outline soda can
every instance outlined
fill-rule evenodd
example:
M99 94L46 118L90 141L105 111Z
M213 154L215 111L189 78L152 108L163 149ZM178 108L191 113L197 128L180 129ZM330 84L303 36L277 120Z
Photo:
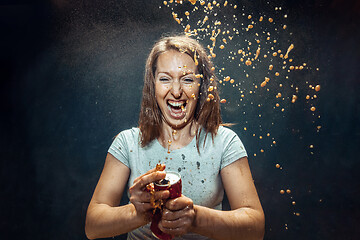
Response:
M182 190L182 184L181 177L180 173L168 171L170 172L166 172L166 177L162 180L159 182L155 182L154 185L154 189L155 191L164 190L169 190L170 194L169 199L173 199L181 196ZM171 240L173 237L170 235L163 232L159 229L158 225L161 219L162 215L161 211L157 209L154 215L153 216L150 228L154 236L162 240Z

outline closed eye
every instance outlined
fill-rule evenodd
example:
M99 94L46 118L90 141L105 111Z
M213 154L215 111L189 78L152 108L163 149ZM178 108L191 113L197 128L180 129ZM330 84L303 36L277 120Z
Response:
M193 83L194 81L194 79L189 77L185 78L182 80L182 81L186 83Z
M165 77L161 77L159 80L159 81L164 82L165 82L169 81L169 79Z

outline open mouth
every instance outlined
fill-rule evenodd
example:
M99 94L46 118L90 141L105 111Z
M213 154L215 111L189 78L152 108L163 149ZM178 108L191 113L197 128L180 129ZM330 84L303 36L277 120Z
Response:
M185 114L187 102L185 101L176 101L168 100L167 103L168 108L172 116L173 115L175 117L180 117L184 114Z

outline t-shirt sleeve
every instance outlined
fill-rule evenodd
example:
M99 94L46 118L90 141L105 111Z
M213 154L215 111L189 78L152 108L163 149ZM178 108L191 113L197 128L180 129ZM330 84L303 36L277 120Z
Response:
M115 138L108 150L108 152L125 165L130 168L129 159L128 143L126 140L126 131L123 131L119 133Z
M236 133L231 130L228 129L226 135L225 133L224 145L224 151L222 157L220 169L221 169L225 167L239 159L243 157L247 157L247 153L244 146L242 142Z

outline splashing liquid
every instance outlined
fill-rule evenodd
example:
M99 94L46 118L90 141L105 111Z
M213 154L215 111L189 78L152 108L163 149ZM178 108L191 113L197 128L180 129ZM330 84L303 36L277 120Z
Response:
M255 157L266 153L267 147L273 147L277 146L276 132L270 135L271 130L277 125L277 120L286 116L287 108L293 108L300 104L307 104L303 111L314 116L313 123L317 132L321 131L321 125L315 120L320 118L316 110L316 100L319 99L320 85L315 79L304 79L300 77L301 71L308 73L314 70L319 71L318 67L311 67L307 62L298 62L295 55L299 54L291 40L292 36L291 29L287 21L288 14L282 14L283 8L279 6L266 11L259 9L259 13L247 12L247 6L241 7L240 2L227 0L222 4L216 1L189 1L169 1L163 4L172 13L172 17L183 29L186 34L199 40L209 51L208 57L212 59L215 65L212 71L219 77L218 85L223 95L221 101L223 109L229 107L235 112L238 106L238 112L243 117L239 120L243 127L244 134L255 137L259 144L259 149L253 153ZM207 93L207 101L211 101L215 98L212 93L214 87L210 86ZM284 170L280 163L274 163L275 168ZM198 56L194 53L194 63L198 65ZM288 193L289 189L285 190L276 190L283 194ZM267 117L267 109L271 109L272 115ZM254 115L254 106L258 106L258 112ZM294 216L301 216L297 211ZM254 127L248 126L251 121ZM268 2L263 4L272 5ZM256 120L254 116L259 116ZM268 133L265 137L264 132Z

